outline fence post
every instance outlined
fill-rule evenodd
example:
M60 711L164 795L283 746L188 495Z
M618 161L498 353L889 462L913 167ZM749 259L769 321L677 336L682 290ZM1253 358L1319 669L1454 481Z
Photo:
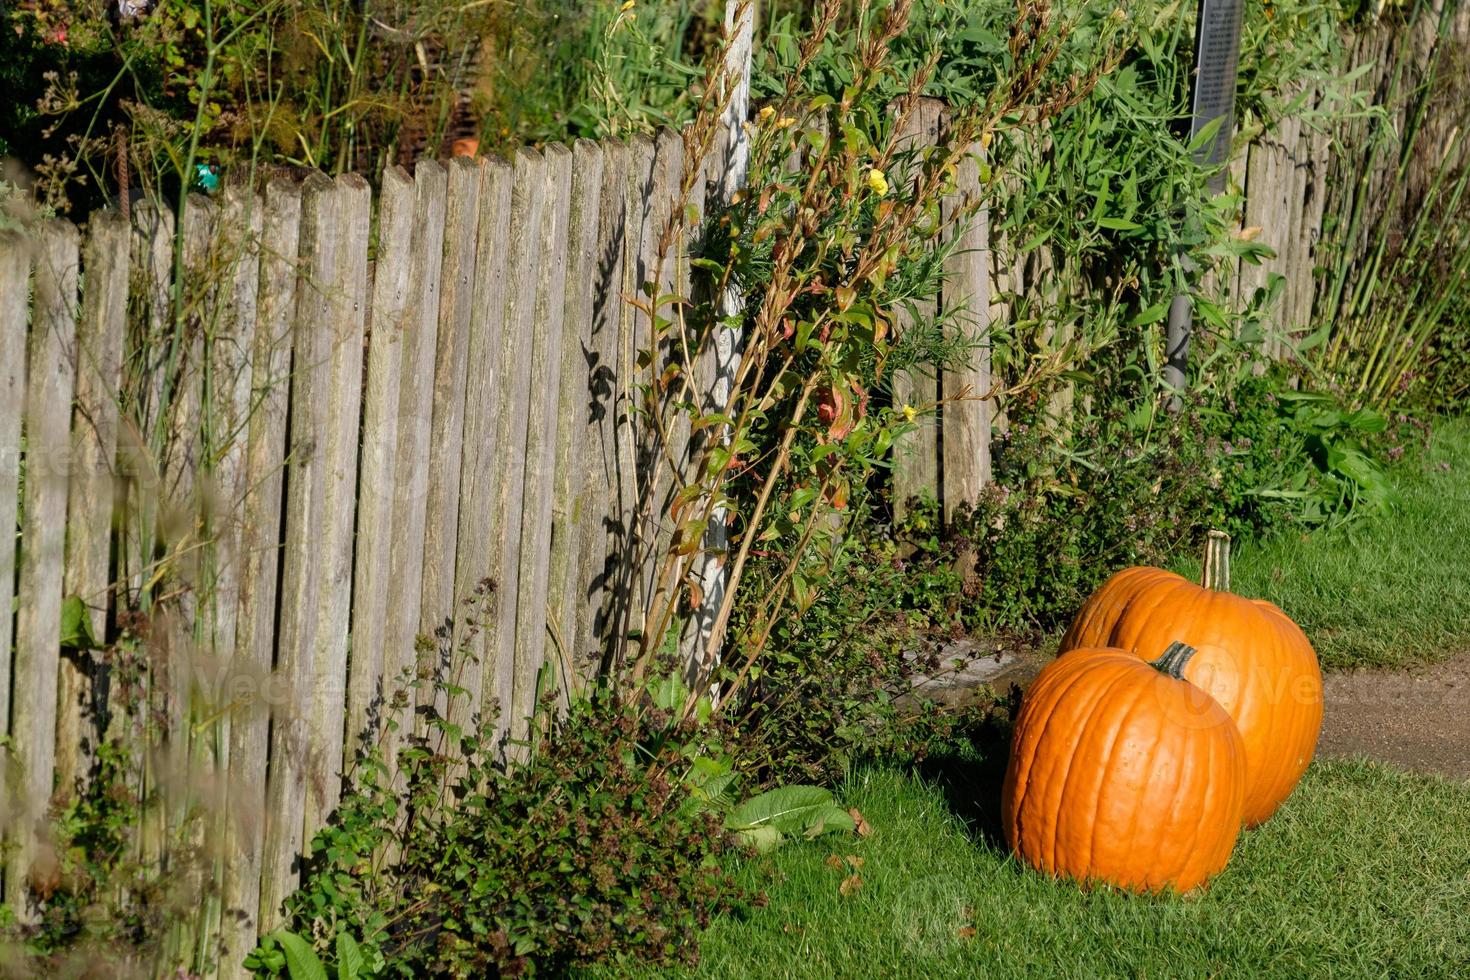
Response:
M939 377L925 373L918 364L892 377L892 399L895 407L911 407L920 413L918 429L894 440L892 460L892 508L896 522L908 512L908 500L925 492L938 495L940 475L939 431L936 418L928 414L937 404L939 397ZM894 175L896 180L909 180L922 169L925 153L938 142L941 119L941 103L926 98L909 107L901 129L894 137L897 150L914 154L909 173ZM915 303L914 316L906 309L894 310L895 332L898 336L934 320L936 305L934 297Z
M976 343L964 368L945 370L940 388L944 401L941 423L943 484L941 494L944 521L951 524L962 507L974 507L990 477L991 410L987 397L991 385L988 211L983 207L971 210L981 192L979 177L980 147L976 146L956 167L956 190L943 201L943 219L959 237L947 264L942 300L946 311L965 310L955 327ZM969 225L958 226L953 223L969 209Z
M750 146L746 123L748 118L756 0L726 0L725 29L730 39L723 73L732 90L722 120L725 139L723 168L719 179L718 199L721 206L727 206L747 182ZM697 684L708 680L718 662L721 640L713 637L713 629L727 589L728 575L725 561L729 543L726 508L719 506L712 509L705 539L699 576L703 597L695 616L694 650L691 674ZM723 326L725 320L735 324L743 312L740 292L733 284L720 296L718 310L721 323L714 328L714 378L706 409L722 412L729 399L743 349L743 332L739 326ZM728 442L728 427L721 429L719 437Z

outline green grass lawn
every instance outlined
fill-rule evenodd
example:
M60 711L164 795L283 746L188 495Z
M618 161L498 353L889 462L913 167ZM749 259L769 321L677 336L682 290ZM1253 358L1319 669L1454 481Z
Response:
M1305 536L1288 535L1261 544L1245 543L1235 549L1232 562L1232 591L1273 601L1305 629L1326 669L1406 666L1433 662L1470 649L1470 615L1466 614L1470 585L1470 427L1470 420L1437 423L1429 453L1397 464L1392 473L1403 500L1393 513L1363 518L1339 530ZM1198 562L1180 565L1179 572L1197 578Z
M770 903L743 919L723 918L705 934L697 977L1141 976L1146 977L1470 976L1470 786L1367 762L1318 762L1284 808L1263 827L1244 835L1228 868L1204 895L1139 897L1050 880L1010 858L999 836L996 810L1005 754L1004 735L977 743L977 757L908 773L878 768L858 773L841 791L844 804L859 808L875 830L872 836L794 844L740 872ZM1427 663L1469 649L1470 541L1470 419L1440 424L1427 455L1403 462L1392 471L1403 499L1394 513L1363 519L1342 530L1238 546L1233 563L1235 592L1272 599L1303 625L1328 669ZM840 889L856 864L862 887Z
M993 766L982 780L922 778L883 769L859 774L843 790L843 803L859 808L875 830L868 839L834 838L791 845L743 872L769 896L769 905L744 921L720 920L706 934L696 975L715 977L1065 977L1370 976L1437 977L1470 976L1470 787L1365 763L1332 762L1313 765L1296 795L1266 826L1244 835L1228 868L1202 896L1143 898L1050 880L1008 856L993 834ZM861 858L861 887L844 895L839 888L848 871L828 866L829 854Z

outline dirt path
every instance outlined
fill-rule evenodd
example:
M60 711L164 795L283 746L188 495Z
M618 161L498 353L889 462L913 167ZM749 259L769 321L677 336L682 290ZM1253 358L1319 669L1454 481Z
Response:
M1328 675L1325 679L1325 719L1318 750L1322 757L1346 757L1362 755L1413 769L1470 781L1470 651L1448 661L1414 671L1369 671Z
M1440 664L1410 671L1363 671L1325 676L1325 718L1317 753L1324 758L1363 756L1420 771L1470 781L1470 655L1470 650ZM1024 689L1051 658L1051 653L1014 646L1005 648L985 640L968 638L940 647L945 666L959 664L959 668L919 682L916 689L928 697L951 704L970 699L981 683L1003 693L1014 684Z

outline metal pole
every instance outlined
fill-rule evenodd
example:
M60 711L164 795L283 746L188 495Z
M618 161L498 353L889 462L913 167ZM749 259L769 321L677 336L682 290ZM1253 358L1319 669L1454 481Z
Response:
M1191 144L1205 128L1218 119L1220 123L1214 138L1196 150L1196 160L1205 165L1223 165L1227 159L1233 134L1235 91L1238 72L1239 43L1244 0L1199 0L1195 42L1195 70L1191 103L1192 115L1189 133ZM1175 296L1170 308L1166 328L1166 365L1163 372L1163 381L1175 393L1168 404L1172 412L1182 408L1180 393L1187 385L1188 350L1192 329L1192 299L1185 293ZM1225 173L1223 168L1210 178L1209 191L1217 194L1224 189ZM1193 281L1195 267L1183 256L1184 273Z

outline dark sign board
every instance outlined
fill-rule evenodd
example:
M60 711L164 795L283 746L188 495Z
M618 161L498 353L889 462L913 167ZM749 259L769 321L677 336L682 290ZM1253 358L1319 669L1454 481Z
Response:
M1214 139L1199 150L1199 162L1217 165L1226 162L1232 138L1234 108L1243 6L1243 0L1200 0L1196 36L1196 67L1192 103L1191 138L1216 118L1223 119Z

